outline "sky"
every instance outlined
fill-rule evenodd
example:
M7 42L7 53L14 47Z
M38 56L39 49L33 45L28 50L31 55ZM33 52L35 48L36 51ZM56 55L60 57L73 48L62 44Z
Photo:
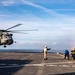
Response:
M63 50L65 49L69 49L69 50L75 47L75 0L0 0L0 29L6 29L14 25L21 23L22 25L18 27L11 29L12 30L27 30L38 29L38 31L26 31L24 32L29 34L21 34L13 33L13 37L14 41L16 41L17 42L12 45L6 47L8 48L12 48L11 49L15 48L24 49L43 49L45 45L46 46L47 46L53 49ZM3 48L3 46L0 47Z

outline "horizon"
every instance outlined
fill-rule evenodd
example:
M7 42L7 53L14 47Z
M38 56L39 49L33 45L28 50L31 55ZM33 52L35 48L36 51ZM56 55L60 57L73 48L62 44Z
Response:
M0 52L29 52L27 53L36 52L34 53L38 52L42 52L43 54L43 49L0 49ZM58 53L56 52L60 53L64 53L66 51L63 49L52 49L46 52ZM68 49L69 53L71 53L71 51L72 50Z

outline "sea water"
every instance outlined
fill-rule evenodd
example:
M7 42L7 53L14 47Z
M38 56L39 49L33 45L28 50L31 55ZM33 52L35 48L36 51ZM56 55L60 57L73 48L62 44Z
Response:
M34 52L43 52L43 49L0 49L0 52L31 52L29 53ZM47 52L57 52L64 53L65 50L50 50Z

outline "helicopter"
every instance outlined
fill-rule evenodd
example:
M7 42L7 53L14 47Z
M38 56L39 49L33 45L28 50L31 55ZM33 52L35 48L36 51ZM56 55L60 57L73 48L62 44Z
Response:
M12 38L13 34L11 33L20 33L17 31L36 31L38 29L32 30L9 30L11 29L19 26L23 24L18 24L16 25L15 25L4 30L0 30L0 46L3 45L4 45L4 48L6 48L6 45L12 45L14 43L13 36ZM26 33L25 33L23 34L28 34ZM16 42L15 41L15 43L16 43Z

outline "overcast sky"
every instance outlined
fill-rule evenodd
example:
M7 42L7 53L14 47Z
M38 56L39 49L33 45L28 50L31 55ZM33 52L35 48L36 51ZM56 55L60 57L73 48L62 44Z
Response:
M35 31L29 32L31 31L27 31L25 32L29 34L18 34L14 33L13 36L14 41L16 41L16 43L10 46L7 46L7 48L12 48L10 49L14 48L29 49L42 49L46 44L49 48L50 47L53 49L73 49L71 48L75 47L75 0L0 0L0 29L5 29L10 27L19 23L23 24L22 25L11 30L18 30L18 29L20 30L39 29L39 31ZM3 48L2 46L1 48Z

